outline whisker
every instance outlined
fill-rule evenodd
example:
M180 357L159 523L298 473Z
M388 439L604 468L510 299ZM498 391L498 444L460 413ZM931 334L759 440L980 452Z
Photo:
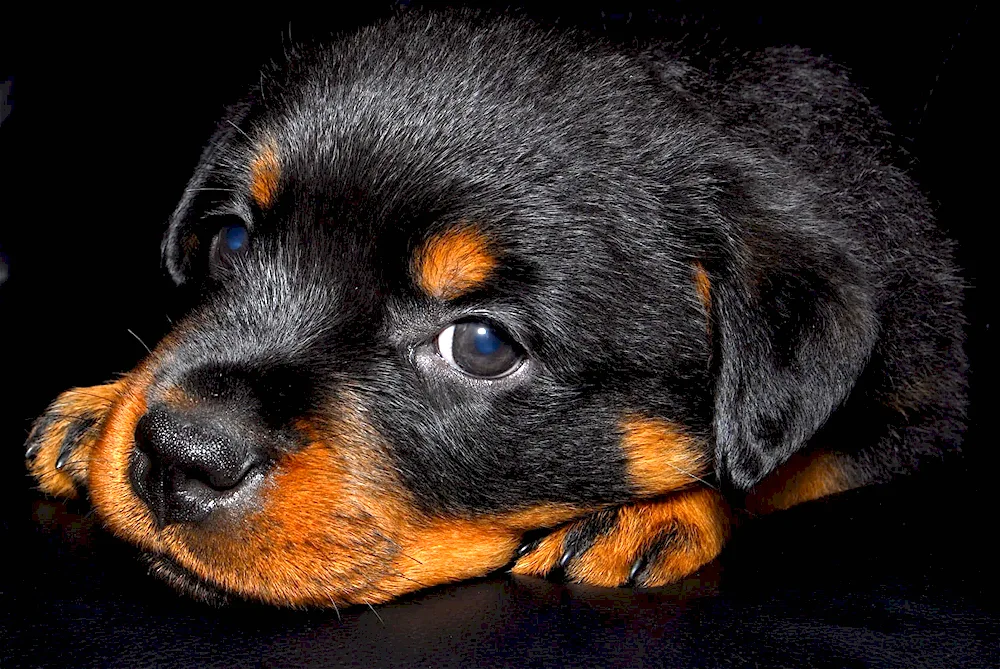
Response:
M230 125L241 134L249 141L253 144L253 139L242 129L235 123L231 119L226 119L226 122Z
M145 349L150 355L152 352L151 350L139 336L135 332L128 328L127 330Z
M366 601L364 603L368 606L382 625L383 627L385 626L384 622L381 617L372 605L372 604Z
M193 187L185 189L185 192L236 192L236 189L232 188L218 187Z
M113 403L113 400L103 396L92 393L89 393L84 390L78 389L74 389L70 391L73 394L82 395L96 399L106 403L109 405Z
M429 585L421 582L417 580L406 576L400 572L396 571L393 575L397 577L408 581L420 586L423 588L431 587Z
M671 463L667 462L666 464L678 472L687 476L694 480L699 482L711 489L718 491L718 487L710 483L704 479L693 474Z
M400 552L400 555L409 559L417 563L418 564L423 565L424 563L417 559L403 552Z

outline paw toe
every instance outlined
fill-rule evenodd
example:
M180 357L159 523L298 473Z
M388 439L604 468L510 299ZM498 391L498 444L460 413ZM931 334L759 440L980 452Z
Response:
M27 467L43 491L58 496L73 498L86 478L90 450L100 430L100 424L110 405L110 400L104 395L77 390L71 390L61 395L34 424L27 440L25 454Z
M684 578L715 558L721 550L728 531L726 507L716 492L699 490L682 493L658 502L641 503L602 511L558 529L545 537L524 544L513 569L515 573L543 576L562 575L570 580L600 586L634 585L644 587L661 586Z

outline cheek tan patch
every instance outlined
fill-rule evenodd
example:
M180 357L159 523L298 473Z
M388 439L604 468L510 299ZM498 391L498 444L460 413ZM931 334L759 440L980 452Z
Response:
M293 455L279 467L260 512L242 522L242 530L227 536L188 533L169 538L164 542L171 557L199 576L233 592L279 605L321 605L383 602L415 590L484 575L506 565L516 549L524 530L556 525L581 515L584 511L560 504L512 513L468 518L429 517L421 514L391 482L365 478L369 473L378 478L379 462L367 460L365 471L355 472L345 445L315 444Z
M473 227L460 226L435 235L425 242L415 255L413 265L417 284L425 294L438 299L447 300L454 299L483 284L496 267L498 261L490 249L489 241L483 233Z
M250 165L250 193L257 205L263 209L270 207L273 203L277 193L280 174L280 166L277 156L276 147L272 141L268 141L259 148Z
M96 510L108 528L121 537L155 553L162 554L199 577L227 591L276 605L330 605L384 602L417 589L483 575L506 565L525 531L562 524L593 510L558 504L542 505L512 512L463 518L429 516L419 511L393 476L379 434L365 421L363 405L347 396L336 410L337 418L300 424L308 445L279 459L260 494L259 507L242 517L210 527L175 524L158 530L150 512L132 490L128 473L136 423L145 410L145 400L161 349L156 350L153 361L132 373L108 417L103 437L95 447L88 481Z
M675 424L662 419L629 415L621 421L622 446L626 456L629 476L636 493L642 496L654 496L670 492L698 483L708 473L710 464L704 445L685 433Z

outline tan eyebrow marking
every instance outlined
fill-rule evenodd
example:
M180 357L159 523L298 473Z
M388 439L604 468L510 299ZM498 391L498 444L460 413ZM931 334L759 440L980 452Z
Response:
M250 167L250 193L255 202L262 208L267 208L272 204L277 193L280 174L280 165L277 157L276 148L273 142L269 140L260 147L251 162Z
M483 284L495 269L498 261L491 251L489 241L485 234L473 227L462 225L437 234L428 239L416 253L414 259L415 277L418 285L428 296L445 300L454 299Z
M707 271L701 263L695 262L693 265L693 276L696 292L707 314L711 314L711 283Z

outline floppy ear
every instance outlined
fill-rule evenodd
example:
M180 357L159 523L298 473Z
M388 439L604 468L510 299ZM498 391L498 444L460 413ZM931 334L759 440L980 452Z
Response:
M869 357L877 337L878 325L865 275L847 250L847 242L828 236L812 226L758 221L740 242L730 242L729 260L713 272L711 288L716 376L714 431L720 480L740 490L750 488L805 444L848 396Z
M234 144L240 144L243 139L237 127L246 115L248 107L244 105L231 108L226 117L217 127L209 143L202 153L198 165L169 221L167 230L161 243L161 264L176 285L182 285L197 271L197 259L206 257L201 248L205 242L200 225L203 218L230 204L233 199L233 191L241 185L238 179L239 173L233 170L234 154Z

